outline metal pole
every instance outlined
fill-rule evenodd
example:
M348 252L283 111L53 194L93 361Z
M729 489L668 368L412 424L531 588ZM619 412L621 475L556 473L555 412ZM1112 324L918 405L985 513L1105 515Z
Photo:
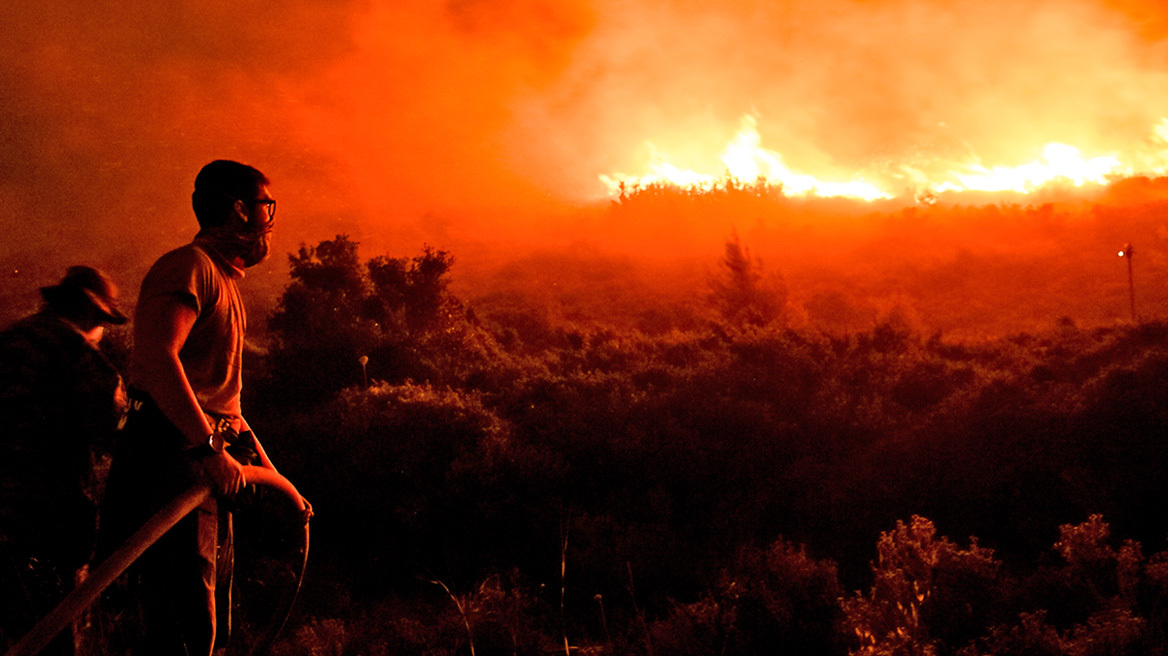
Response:
M1132 263L1133 249L1128 243L1125 247L1128 268L1129 288L1129 298L1132 323L1136 323L1136 314L1134 290L1133 261Z

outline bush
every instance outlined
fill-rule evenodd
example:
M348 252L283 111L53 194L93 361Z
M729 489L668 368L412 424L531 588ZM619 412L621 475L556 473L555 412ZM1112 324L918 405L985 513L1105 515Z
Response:
M409 258L374 257L363 264L357 254L357 243L342 235L312 247L302 246L297 255L289 256L291 280L269 322L273 343L267 358L269 373L257 395L284 408L317 405L345 388L375 380L399 383L409 379L449 385L485 385L506 377L496 371L507 360L487 332L475 328L462 304L447 292L448 274L454 260L448 253L425 247L420 255Z
M743 548L732 570L726 573L717 591L696 602L675 605L666 619L654 623L651 628L654 647L664 654L721 654L747 656L769 652L814 655L845 654L846 646L841 636L843 614L839 601L842 593L833 562L811 559L804 548L780 538L769 549Z
M475 511L477 499L466 496L465 477L489 481L493 471L509 454L509 428L481 404L477 395L410 383L395 386L384 383L365 389L350 389L314 412L294 418L282 440L299 458L284 465L318 512L314 524L328 542L326 550L344 558L344 569L356 575L354 582L368 592L386 588L388 582L408 580L418 572L459 573L466 564L487 556L476 549L498 537Z
M981 548L973 538L969 549L961 549L944 537L937 539L935 526L925 518L914 516L908 526L899 520L894 531L882 533L877 547L878 558L873 567L874 583L868 595L853 597L845 601L844 608L860 643L859 654L935 654L943 645L961 645L981 635L990 624L1000 600L995 593L1001 564L993 558L993 551Z

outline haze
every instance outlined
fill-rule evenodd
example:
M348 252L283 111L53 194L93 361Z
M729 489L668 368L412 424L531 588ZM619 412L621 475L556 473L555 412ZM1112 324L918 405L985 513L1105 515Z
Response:
M750 217L717 217L680 231L614 223L598 175L643 169L652 147L689 167L709 170L747 112L757 117L762 142L794 168L838 180L860 174L902 181L905 167L924 170L957 160L1012 166L1030 160L1046 142L1063 141L1091 153L1113 153L1138 166L1168 147L1153 130L1168 113L1168 12L1159 2L1023 0L970 3L893 0L797 2L725 2L480 0L381 2L91 2L48 0L10 3L0 10L0 260L7 282L0 296L5 320L36 307L36 288L57 279L69 263L101 265L119 280L130 302L148 263L194 234L188 200L195 171L212 158L238 158L267 172L279 201L277 254L344 233L361 242L364 254L410 255L425 243L454 253L456 288L469 298L488 297L507 274L603 260L635 268L630 283L649 294L664 295L662 277L697 286L735 232L791 281L863 275L850 263L855 253L878 253L885 268L903 257L942 268L962 257L998 257L985 226L1017 238L1017 228L983 221L976 230L947 219L918 250L881 248L877 235L905 241L893 226L903 206L848 206L819 223L806 220L827 210L793 210L804 227L799 241L782 225L753 231ZM1116 213L1086 209L1082 196L1036 239L1046 256L1097 247L1099 276L1118 274L1103 290L1110 306L1076 319L1107 323L1126 312L1123 275L1111 260L1124 241L1138 243L1147 257L1146 280L1159 280L1165 258L1160 196L1139 199L1138 226L1123 234L1105 229ZM282 256L249 276L250 293L270 299L284 282ZM828 263L799 256L796 245L823 253L827 244L855 246ZM687 275L648 273L646 255ZM1031 251L1029 241L1006 249L1018 258ZM961 199L964 205L1003 202L1001 198ZM882 290L884 300L910 293L898 288ZM1047 280L1037 272L1029 283L1043 289ZM1146 312L1162 309L1154 296Z

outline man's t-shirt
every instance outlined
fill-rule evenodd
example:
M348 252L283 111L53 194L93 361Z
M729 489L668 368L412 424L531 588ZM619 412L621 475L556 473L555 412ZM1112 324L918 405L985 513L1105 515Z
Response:
M178 355L201 408L207 414L241 417L240 400L243 344L246 326L246 315L237 284L245 272L232 264L210 245L196 238L194 242L163 255L153 266L143 281L139 297L139 306L152 297L174 296L197 311L198 317ZM139 377L142 365L134 358L130 367L131 383Z

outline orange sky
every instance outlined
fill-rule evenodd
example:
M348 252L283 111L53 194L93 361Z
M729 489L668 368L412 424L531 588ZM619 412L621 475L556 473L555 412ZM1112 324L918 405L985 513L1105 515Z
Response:
M467 244L488 241L522 245L529 228L549 239L560 235L560 212L604 199L598 175L643 167L650 143L690 167L717 167L716 157L747 113L757 116L762 142L800 170L836 178L974 156L987 165L1022 163L1049 140L1139 157L1156 123L1168 114L1168 11L1160 2L1121 0L994 0L976 3L911 0L826 0L822 2L613 0L571 3L548 0L450 0L446 2L317 0L281 2L181 0L174 2L43 0L5 4L0 13L0 257L15 286L33 290L74 261L89 261L116 272L130 289L155 255L186 240L194 230L188 204L192 176L206 160L227 156L252 163L271 175L280 207L279 253L345 232L377 252L411 254L425 241L472 260ZM605 242L602 234L567 234L562 239ZM280 263L263 275L282 275Z

